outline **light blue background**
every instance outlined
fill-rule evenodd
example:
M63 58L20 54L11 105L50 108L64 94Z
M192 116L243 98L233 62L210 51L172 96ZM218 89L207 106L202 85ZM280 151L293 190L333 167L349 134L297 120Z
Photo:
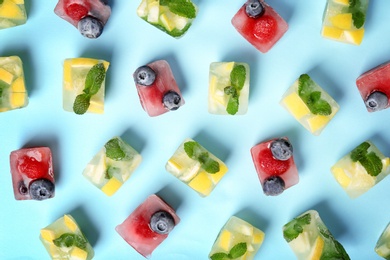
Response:
M0 56L19 55L23 60L30 100L28 107L0 114L0 170L2 177L0 183L0 259L49 259L48 255L38 238L39 230L65 214L72 213L94 247L96 259L144 259L113 230L150 194L156 193L177 209L181 222L161 245L154 251L152 259L206 259L219 230L231 215L237 215L264 231L267 236L255 259L295 259L282 234L282 226L294 217L310 209L316 209L334 236L342 243L352 259L380 259L374 252L375 243L390 219L390 176L358 199L351 200L334 179L329 170L334 163L361 142L368 139L372 140L384 154L390 156L390 109L371 114L367 112L354 81L360 74L390 59L390 0L374 0L370 2L367 18L365 39L359 47L324 39L320 36L322 16L326 0L268 0L269 4L289 23L289 29L280 41L266 54L260 53L240 36L229 22L244 1L194 0L199 8L198 16L189 31L181 39L174 39L143 21L135 13L140 1L114 0L112 6L112 14L101 37L95 40L83 38L75 28L55 15L53 11L57 1L36 0L27 2L28 22L24 25L0 31ZM62 110L62 64L65 58L90 57L110 61L106 85L105 114L88 114L80 116ZM13 194L9 164L10 151L32 146L48 146L52 149L56 179L56 197L45 201L15 201ZM186 137L194 138L228 165L229 171L209 197L203 198L164 170L165 163ZM216 116L207 112L208 74L210 62L233 61L247 62L251 69L251 89L248 114L242 116ZM81 174L85 166L108 139L119 134L143 155L143 162L133 175L114 196L108 197L87 181ZM301 73L307 73L339 103L341 109L320 136L313 136L278 104L282 95ZM294 156L300 175L300 182L277 197L268 197L263 194L250 154L250 148L260 142L279 136L289 136L296 152ZM187 103L177 111L151 118L142 110L132 78L133 71L140 66L158 59L166 59L170 64L178 84Z

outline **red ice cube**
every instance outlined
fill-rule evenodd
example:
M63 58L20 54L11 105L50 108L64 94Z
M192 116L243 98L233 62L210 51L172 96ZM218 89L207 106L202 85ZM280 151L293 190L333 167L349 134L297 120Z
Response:
M158 245L162 243L167 238L168 234L161 234L152 230L151 223L151 219L154 214L158 212L167 212L173 218L174 226L178 224L180 220L173 209L159 197L156 195L151 195L139 206L136 208L124 222L116 227L116 230L128 244L129 244L138 252L145 257L149 257Z
M11 152L10 157L10 166L12 178L15 199L20 200L28 200L30 199L41 200L54 197L54 176L52 162L52 155L50 149L47 147L37 147L35 148L25 148Z
M364 102L365 102L367 110L370 112L378 111L389 107L390 105L389 101L390 95L390 62L387 62L372 69L364 73L356 79L356 84L358 89ZM374 93L379 93L382 98L377 96L373 101L372 98ZM371 99L369 98L371 94Z
M139 69L136 70L133 75L136 86L142 107L151 117L160 115L169 111L176 110L185 103L170 67L167 61L163 60L159 60L148 64L145 66L150 68L154 71L155 77L154 81L149 85L141 85L138 79L139 75L138 76ZM175 95L176 98L169 100L175 103L168 105L168 106L164 104L164 96L171 94Z
M266 187L266 182L270 180L274 183L277 178L276 182L281 181L283 186L278 190L281 192L286 189L298 183L299 180L298 171L293 158L292 153L292 147L287 138L283 137L284 138L275 138L261 143L251 148L251 153L254 164L260 181L263 187L264 192L268 195L279 195L277 194L267 194ZM271 150L271 144L277 140L287 141L291 148L291 156L284 158L284 160L277 159L274 155ZM272 191L269 193L273 193Z
M286 21L271 7L262 0L260 2L264 8L264 13L258 17L254 18L247 15L246 10L246 6L252 2L251 0L248 0L239 10L232 19L232 24L240 34L256 48L260 51L264 53L268 52L273 46L284 34L288 29L288 25Z

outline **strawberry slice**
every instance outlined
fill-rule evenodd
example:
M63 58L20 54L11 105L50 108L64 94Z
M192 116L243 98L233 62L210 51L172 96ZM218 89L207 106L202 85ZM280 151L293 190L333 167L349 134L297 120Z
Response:
M66 14L72 19L76 21L78 21L82 19L84 17L88 15L88 10L86 6L74 3L67 6L65 9Z
M256 38L257 38L259 42L265 43L269 42L273 40L276 34L277 30L277 21L272 17L268 15L265 15L259 18L258 18L256 23L253 29L253 33Z
M38 162L35 158L27 156L24 156L21 161L21 162L18 167L20 172L26 175L28 178L35 179L43 177L47 173L48 169L47 165L43 162Z
M284 161L278 160L274 158L270 149L264 149L259 153L258 158L259 164L262 170L266 173L270 175L280 175L286 172L290 167L290 160Z

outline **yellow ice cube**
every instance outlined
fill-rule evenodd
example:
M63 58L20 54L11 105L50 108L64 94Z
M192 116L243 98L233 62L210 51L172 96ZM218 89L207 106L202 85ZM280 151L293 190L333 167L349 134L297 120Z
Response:
M334 2L342 5L349 6L349 0L334 0Z
M321 115L317 115L308 119L308 122L310 129L311 132L314 133L322 128L330 121L330 117L328 116Z
M297 93L293 92L282 100L282 102L288 109L293 116L298 120L304 116L310 113L310 111L306 105Z
M334 176L340 185L345 188L349 186L351 182L351 178L346 174L343 168L337 167L332 167L331 170Z
M212 181L209 178L209 174L206 174L208 173L202 171L190 181L188 185L195 190L205 196L206 196L212 191L213 185Z
M324 245L324 241L319 235L316 240L314 245L313 250L311 253L311 254L308 259L313 260L320 260L323 251Z
M117 179L114 177L112 177L101 189L106 195L111 196L122 186L122 182L121 182Z
M356 30L352 30L344 31L345 38L350 42L356 45L360 45L363 39L364 35L364 28L363 28Z
M343 30L334 27L328 26L323 26L322 31L322 36L328 38L334 39L338 39L342 36Z
M85 251L77 247L73 247L73 248L70 253L70 259L75 260L86 260L88 255L89 254Z
M11 93L9 103L10 101L10 106L13 108L20 108L25 106L26 104L26 99L27 101L26 94L24 93Z
M52 230L46 229L41 229L40 232L42 239L43 239L48 242L51 243L53 243L53 241L55 238L55 234Z
M12 73L9 72L3 68L0 68L0 80L1 80L7 84L10 85L12 83L13 77L14 77Z
M347 30L351 29L352 25L352 13L342 13L344 14L339 14L329 18L331 22L334 26L339 28L342 29Z
M22 20L26 19L26 16L24 10L21 9L16 3L11 0L4 0L0 7L0 16L1 18L10 19Z
M228 169L225 164L224 164L220 162L219 163L220 169L217 173L211 174L209 174L210 179L212 180L214 184L217 184L226 173L228 170Z
M64 222L67 227L73 232L76 232L74 231L78 230L78 226L74 219L70 216L68 215L64 215Z
M12 83L11 90L12 88L12 92L17 93L22 93L26 92L25 84L24 81L23 77L19 77Z
M233 238L233 234L227 230L223 230L220 235L219 238L219 245L223 250L228 251L231 249L231 242Z

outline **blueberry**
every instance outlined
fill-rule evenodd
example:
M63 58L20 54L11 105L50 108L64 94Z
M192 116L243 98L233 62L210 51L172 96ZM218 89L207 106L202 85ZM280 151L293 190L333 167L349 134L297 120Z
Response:
M50 198L54 196L54 192L55 188L54 183L46 179L42 178L43 179L37 179L32 182L29 187L29 192L32 199L37 200L42 200Z
M272 153L274 157L278 160L286 161L287 160L292 156L293 152L293 148L290 142L285 139L281 138L271 142L270 147Z
M253 18L257 18L263 15L265 11L263 4L259 1L261 0L249 0L246 4L246 13L249 17Z
M24 181L20 181L18 184L18 190L21 195L26 195L28 193L28 189L25 184Z
M366 107L372 111L378 111L382 110L386 108L388 104L388 97L383 92L377 91L373 91L368 97L365 102Z
M282 178L281 178L277 176L273 176L266 179L263 184L263 190L266 195L275 196L280 194L283 192L285 187L285 183Z
M168 109L169 110L177 110L181 105L181 98L179 94L177 92L173 91L169 91L164 94L162 102L163 102L164 107Z
M81 34L86 37L92 39L97 38L102 34L103 30L104 27L102 22L98 19L94 17L90 16L85 16L85 17L81 19L78 23L78 29Z
M155 213L151 216L150 222L150 226L153 231L159 234L167 234L171 232L175 225L174 220L171 214L165 211L159 211Z
M155 81L156 77L156 73L153 69L148 66L141 66L135 71L133 76L134 78L135 83L141 85L145 86L149 86L153 84Z

